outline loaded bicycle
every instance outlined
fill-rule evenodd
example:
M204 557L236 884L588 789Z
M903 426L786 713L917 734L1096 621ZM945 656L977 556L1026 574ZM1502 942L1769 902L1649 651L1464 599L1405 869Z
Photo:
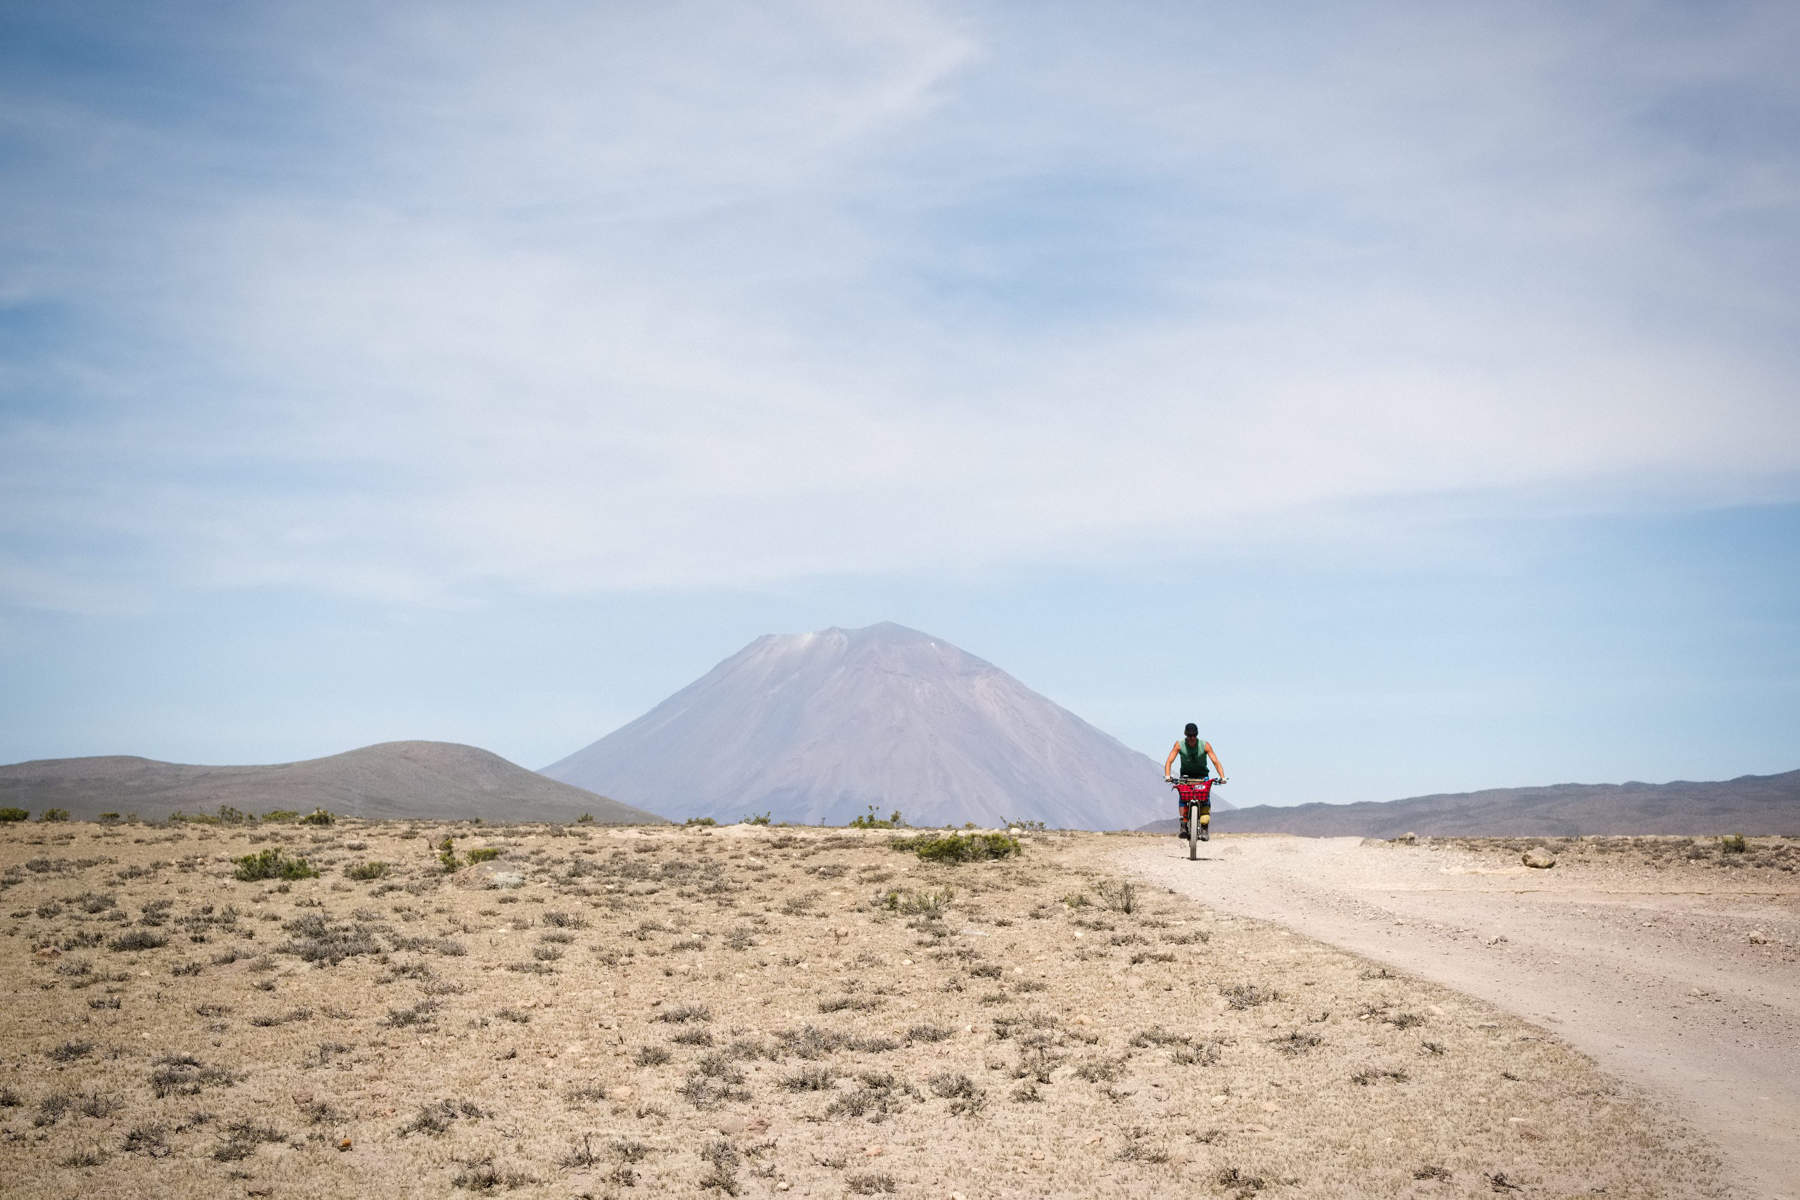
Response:
M1210 840L1211 791L1214 786L1226 783L1224 778L1195 779L1191 778L1165 778L1179 796L1181 832L1188 842L1190 860L1196 860L1198 843Z

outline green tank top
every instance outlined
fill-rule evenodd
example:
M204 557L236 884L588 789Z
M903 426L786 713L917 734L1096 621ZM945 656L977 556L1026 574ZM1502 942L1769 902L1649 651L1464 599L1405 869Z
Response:
M1209 774L1208 763L1206 757L1206 741L1202 738L1195 738L1191 751L1187 740L1184 736L1178 743L1181 767L1181 778L1207 778Z

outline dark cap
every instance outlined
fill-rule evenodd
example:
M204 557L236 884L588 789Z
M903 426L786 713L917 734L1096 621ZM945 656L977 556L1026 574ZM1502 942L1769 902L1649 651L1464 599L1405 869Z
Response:
M1190 737L1197 737L1197 725L1193 723L1188 723L1185 727L1184 732L1185 736Z

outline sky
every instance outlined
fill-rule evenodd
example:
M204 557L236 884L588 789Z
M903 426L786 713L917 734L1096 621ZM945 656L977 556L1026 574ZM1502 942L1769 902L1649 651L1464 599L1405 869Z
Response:
M0 4L0 761L116 753L206 764L289 761L404 737L470 742L538 768L626 723L760 635L897 620L987 659L1158 762L1188 719L1216 745L1238 804L1365 800L1531 783L1727 778L1800 764L1800 52L1800 10L1789 4L913 4Z

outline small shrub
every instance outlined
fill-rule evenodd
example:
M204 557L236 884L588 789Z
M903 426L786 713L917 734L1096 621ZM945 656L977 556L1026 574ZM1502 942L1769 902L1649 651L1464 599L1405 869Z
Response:
M108 942L108 948L114 951L135 951L160 948L168 943L168 936L144 930L131 930Z
M741 823L751 825L768 826L771 822L771 818L772 814L768 811L760 814L749 815L743 818Z
M717 821L713 817L707 816L702 817L690 817L684 822L684 826L697 827L717 826Z
M45 1128L55 1125L61 1118L75 1103L75 1097L65 1092L55 1092L44 1097L39 1103L38 1113L34 1116L32 1123L35 1128Z
M412 1120L399 1129L400 1136L420 1132L435 1136L444 1134L458 1118L479 1119L488 1115L471 1101L445 1099L432 1104L421 1105Z
M1222 1057L1222 1053L1217 1043L1208 1042L1200 1045L1179 1045L1171 1052L1171 1062L1177 1065L1187 1066L1191 1065L1206 1066L1216 1065Z
M256 853L236 859L235 878L241 881L255 881L268 879L293 880L315 877L320 873L303 858L286 856L278 847L268 847Z
M844 1035L831 1031L821 1030L809 1024L797 1030L785 1030L776 1035L782 1046L783 1051L794 1054L802 1059L815 1060L840 1048L845 1042Z
M307 962L336 965L348 957L378 954L380 950L367 928L359 924L346 925L329 922L320 914L309 914L284 923L283 930L291 935L291 939L274 948L277 953L292 954Z
M928 1082L931 1090L937 1097L951 1100L950 1110L953 1115L971 1114L979 1111L985 1102L985 1094L963 1073L943 1073L933 1076Z
M886 819L880 818L874 805L870 804L866 813L850 820L847 825L852 828L869 829L898 828L904 824L901 812L895 809Z
M101 812L96 819L98 823L105 825L111 825L120 823L124 819L119 812Z
M864 1117L877 1124L902 1109L908 1097L918 1099L920 1094L912 1085L886 1072L869 1072L859 1075L859 1089L840 1094L825 1110L828 1117Z
M153 1158L164 1158L170 1156L171 1150L166 1140L167 1126L159 1125L138 1125L128 1131L122 1143L122 1149L128 1153L141 1153Z
M368 861L345 868L343 873L346 878L357 881L370 881L384 877L389 873L390 864L380 861Z
M497 1189L514 1190L540 1182L537 1177L516 1171L503 1171L487 1163L480 1163L460 1171L451 1181L453 1186L460 1189L483 1192Z
M239 1161L252 1155L258 1145L265 1143L277 1144L287 1141L287 1135L271 1126L261 1126L246 1120L241 1120L228 1125L223 1141L213 1149L212 1157L217 1161L224 1162Z
M1222 1188L1239 1188L1238 1195L1248 1195L1265 1189L1266 1182L1262 1176L1246 1175L1234 1166L1228 1166L1219 1170L1214 1177L1215 1182Z
M1164 1145L1146 1142L1152 1132L1147 1128L1139 1126L1125 1130L1125 1144L1116 1156L1118 1161L1163 1164L1170 1160L1170 1154Z
M912 838L896 838L889 844L893 849L914 852L921 860L942 863L958 863L1006 858L1021 853L1021 846L1016 838L1004 833L923 834Z
M449 873L454 872L460 865L454 850L454 839L446 835L437 845L439 862L444 872Z
M1740 833L1719 838L1719 846L1722 854L1742 854L1746 852L1747 846L1745 839ZM44 819L48 819L47 814Z
M1244 984L1221 989L1219 994L1226 999L1231 1009L1242 1010L1258 1006L1279 999L1279 994L1276 990L1253 984Z
M584 812L577 819L576 824L590 824L594 823L595 819L591 813Z
M153 1093L159 1098L175 1095L198 1095L204 1087L214 1086L231 1087L245 1077L222 1067L208 1065L189 1055L166 1055L157 1059L150 1080Z
M406 1009L389 1009L386 1016L381 1023L391 1028L401 1028L419 1025L429 1025L433 1023L432 1014L440 1007L435 1000L425 999Z
M707 1110L726 1102L739 1102L749 1100L751 1095L745 1084L745 1075L727 1062L718 1070L709 1070L705 1065L690 1072L683 1084L676 1088L676 1092L699 1109ZM714 1060L703 1060L703 1064Z
M466 855L466 861L471 864L494 860L500 856L500 849L491 847L483 847L469 850Z
M301 814L294 810L283 810L279 809L266 812L262 818L265 823L269 822L284 823L293 822L300 819Z
M737 1150L727 1141L720 1140L713 1143L701 1152L702 1157L712 1169L698 1181L703 1189L716 1189L734 1197L739 1193L739 1184L736 1177L736 1171L741 1162L741 1158Z
M819 1002L818 1009L823 1015L847 1010L861 1012L872 1011L882 1006L883 1001L876 997L846 995Z
M541 919L543 924L561 929L573 928L578 929L586 928L589 923L586 919L578 915L554 910L543 913Z
M1283 1054L1289 1056L1297 1056L1323 1043L1320 1035L1295 1031L1269 1042Z
M52 807L44 810L37 819L41 822L65 822L69 820L69 812L65 809ZM1741 837L1739 840L1741 845Z
M22 822L28 819L29 815L28 810L15 807L0 808L0 823L11 822Z
M810 1091L829 1091L832 1087L834 1075L827 1067L809 1067L779 1080L777 1086L785 1091L797 1092Z
M335 821L335 815L322 808L317 808L311 813L299 819L302 825L316 826L331 826Z
M1113 884L1097 884L1096 889L1107 908L1125 914L1131 914L1136 906L1136 898L1135 885L1126 879Z
M914 892L902 889L890 889L877 894L876 901L880 907L907 915L933 919L941 918L954 895L950 890Z
M1120 1055L1115 1057L1103 1056L1086 1059L1075 1068L1075 1075L1087 1082L1098 1083L1111 1083L1117 1081L1127 1062L1127 1055Z

